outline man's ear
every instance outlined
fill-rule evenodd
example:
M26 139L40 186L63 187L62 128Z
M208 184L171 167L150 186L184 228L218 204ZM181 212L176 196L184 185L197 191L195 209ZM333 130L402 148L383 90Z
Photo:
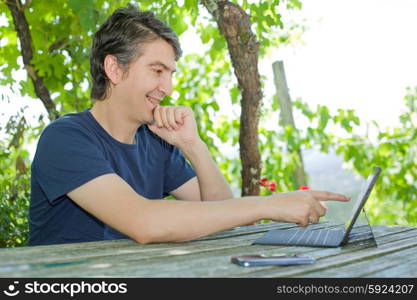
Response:
M120 67L115 56L111 55L107 55L104 60L104 70L108 78L113 85L114 85L118 84L121 80L123 76L123 71Z

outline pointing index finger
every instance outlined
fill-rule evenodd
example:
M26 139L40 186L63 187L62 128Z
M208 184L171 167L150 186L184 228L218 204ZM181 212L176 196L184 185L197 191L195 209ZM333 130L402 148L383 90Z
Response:
M351 198L347 196L340 194L331 192L323 191L317 191L311 190L310 192L321 201L326 201L330 200L346 202L351 200Z

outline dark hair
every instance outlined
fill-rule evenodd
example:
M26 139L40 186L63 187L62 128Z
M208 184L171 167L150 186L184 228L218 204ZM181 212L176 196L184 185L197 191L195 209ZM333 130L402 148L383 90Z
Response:
M106 56L110 54L115 56L119 65L127 72L129 65L141 55L141 46L146 43L162 38L173 47L175 54L175 59L178 60L182 53L177 35L167 24L156 18L152 12L148 11L142 11L131 5L129 6L115 10L112 14L93 36L93 40L90 59L90 70L92 77L92 83L91 98L99 100L104 100L107 96L109 85L109 80L104 69L104 60Z

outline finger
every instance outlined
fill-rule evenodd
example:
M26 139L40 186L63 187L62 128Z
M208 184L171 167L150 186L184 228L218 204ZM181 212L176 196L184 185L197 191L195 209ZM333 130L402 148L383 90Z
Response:
M181 109L177 108L174 113L176 123L181 125L185 124L183 122L182 112Z
M175 130L177 129L177 124L175 123L174 110L173 108L168 108L167 107L165 116L166 114L167 121L170 127Z
M156 122L153 124L148 124L148 128L153 132L158 135L158 132L159 134L162 130L162 128L159 128Z
M309 216L310 222L315 223L316 223L319 221L320 217L324 215L325 214L325 210L316 202L312 207L310 211L310 215Z
M319 202L318 202L314 208L313 208L315 213L319 216L318 217L324 216L326 212L326 210L321 206Z
M328 208L324 201L319 201L318 203L324 208L327 213Z
M309 217L309 221L310 223L314 223L314 224L319 222L320 216L316 215L318 214L312 213L311 213Z
M302 227L307 227L309 224L309 217L306 217L308 218L302 220L302 221L297 224Z
M156 122L156 124L158 127L159 128L163 127L163 123L161 118L160 107L161 106L157 106L154 110L154 118Z
M299 226L304 227L308 226L309 224L310 214L311 213L307 212L300 215L297 217L298 221L298 223L296 220L295 224L296 222Z
M309 192L315 197L319 200L324 201L332 200L337 201L341 201L345 202L350 200L350 197L348 197L344 195L336 193L324 191L316 191L310 190Z
M160 114L162 122L164 127L168 129L170 132L172 129L172 128L169 124L167 115L167 111L170 110L166 107L161 107L160 110Z

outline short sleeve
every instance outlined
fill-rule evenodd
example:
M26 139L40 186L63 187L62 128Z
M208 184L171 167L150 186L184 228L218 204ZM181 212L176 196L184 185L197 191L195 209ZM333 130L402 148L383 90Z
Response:
M171 152L166 162L166 166L165 170L166 170L164 178L164 195L168 195L172 191L179 187L188 181L192 178L196 176L195 172L191 166L186 160L183 155L177 147L173 147Z
M32 167L32 180L36 180L39 185L46 195L50 203L53 203L69 192L95 178L102 175L114 172L109 162L105 159L103 151L101 151L93 136L81 128L71 124L62 124L63 122L54 122L45 128L39 141Z

